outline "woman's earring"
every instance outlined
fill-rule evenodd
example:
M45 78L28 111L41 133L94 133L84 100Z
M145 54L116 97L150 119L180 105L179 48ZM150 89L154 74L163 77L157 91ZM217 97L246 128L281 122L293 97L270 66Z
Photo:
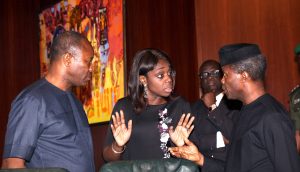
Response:
M144 88L144 98L148 98L148 88L146 83L143 84Z

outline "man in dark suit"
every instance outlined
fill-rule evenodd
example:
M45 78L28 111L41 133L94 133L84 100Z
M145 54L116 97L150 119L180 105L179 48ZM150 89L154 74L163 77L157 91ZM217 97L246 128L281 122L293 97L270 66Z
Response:
M202 154L192 142L185 138L185 146L169 148L172 155L178 157L188 159L196 163L202 167L202 172L218 172L222 171L231 172L300 172L300 160L297 152L294 134L295 130L292 122L287 112L284 108L276 99L266 92L264 85L264 81L266 69L266 58L261 52L259 46L255 44L241 43L223 46L219 51L220 61L224 74L221 81L224 92L229 99L236 99L243 102L243 106L239 113L239 119L233 130L229 150L226 159L226 163L213 159Z
M239 110L241 106L241 102L230 100L227 99L223 92L222 87L221 80L223 73L220 65L217 61L213 60L207 60L203 62L199 69L200 87L202 95L200 99L195 102L192 106L192 113L197 116L197 120L195 123L195 134L196 138L192 139L198 147L201 152L205 155L219 160L225 161L227 150L227 145L230 141L231 137L231 133L236 115L237 110Z

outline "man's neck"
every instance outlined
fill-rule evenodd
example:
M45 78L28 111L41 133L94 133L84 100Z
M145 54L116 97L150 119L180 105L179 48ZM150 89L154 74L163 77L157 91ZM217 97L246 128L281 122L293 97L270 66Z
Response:
M55 76L49 72L45 77L46 80L53 85L60 89L64 91L66 91L70 90L71 86L68 86L64 80L65 79L63 79L57 75Z
M250 104L251 103L266 93L266 91L265 90L262 82L255 82L249 85L245 88L245 92L244 96L243 101L242 101L244 105Z

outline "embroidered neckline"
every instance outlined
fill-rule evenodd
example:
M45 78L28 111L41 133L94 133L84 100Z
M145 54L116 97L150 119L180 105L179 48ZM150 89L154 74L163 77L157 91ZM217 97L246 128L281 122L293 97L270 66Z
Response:
M159 131L160 135L160 143L161 141L160 147L164 154L164 157L162 158L170 158L170 151L169 153L167 144L170 137L168 131L169 126L167 125L169 124L173 121L172 120L169 116L168 118L167 109L166 107L164 110L160 110L158 114L160 119L158 126Z

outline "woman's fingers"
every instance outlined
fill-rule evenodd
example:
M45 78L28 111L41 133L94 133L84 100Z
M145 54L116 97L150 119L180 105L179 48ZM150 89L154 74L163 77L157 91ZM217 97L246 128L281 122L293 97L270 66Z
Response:
M131 134L132 128L132 120L129 120L128 123L128 132L130 132Z
M116 113L116 117L117 125L121 125L121 120L120 115L117 111Z
M111 124L112 133L115 133L115 129L113 124Z
M188 123L189 117L190 117L190 113L188 113L185 117L183 122L182 124L183 128L184 126L185 128Z
M188 134L189 134L193 131L194 127L194 125L193 125L189 128L188 129Z
M122 110L120 111L121 117L121 124L125 124L125 120L123 111Z
M114 115L112 115L113 124L115 128L118 126L118 121L119 113L117 112L116 111Z
M182 126L184 119L186 115L184 114L183 113L179 121L177 126Z
M190 128L192 125L195 118L193 115L189 120L186 126L186 128Z
M178 126L181 126L185 128L189 131L194 128L192 124L193 124L195 118L193 115L192 117L190 113L186 114L188 115L182 114L182 115L178 123Z
M126 123L125 122L125 120L124 113L121 109L119 114L119 112L115 112L115 115L112 115L113 124L115 128L116 128L121 125ZM123 125L125 126L127 125Z
M115 132L116 131L118 127L122 127L123 129L127 130L125 123L125 120L124 113L121 109L119 113L118 111L113 115L112 116L112 121L111 128L114 134ZM131 122L131 128L132 126L132 120Z

